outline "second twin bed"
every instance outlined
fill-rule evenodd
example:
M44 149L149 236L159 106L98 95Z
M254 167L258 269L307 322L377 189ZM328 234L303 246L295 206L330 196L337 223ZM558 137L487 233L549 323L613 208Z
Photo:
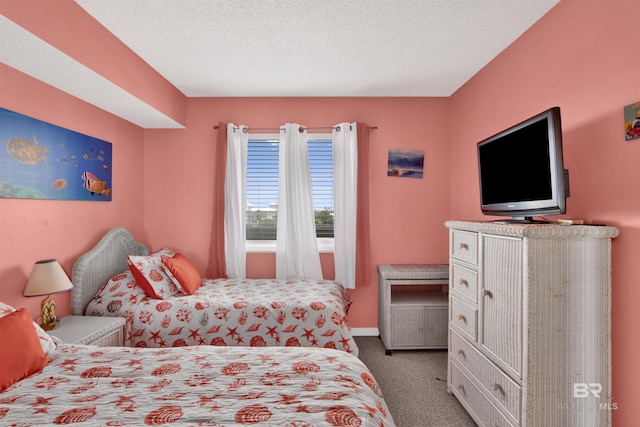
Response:
M147 247L139 243L125 229L117 228L109 231L96 246L79 258L74 267L72 297L74 314L125 317L127 322L126 345L134 347L166 347L204 345L261 347L268 346L316 347L338 349L357 355L358 348L351 334L347 316L351 300L346 290L337 282L328 280L226 279L206 279L188 295L189 289L176 289L171 285L175 278L168 267L172 267L178 279L185 271L166 261L180 258L166 247L150 255ZM151 289L139 285L145 277ZM129 262L138 267L130 269Z

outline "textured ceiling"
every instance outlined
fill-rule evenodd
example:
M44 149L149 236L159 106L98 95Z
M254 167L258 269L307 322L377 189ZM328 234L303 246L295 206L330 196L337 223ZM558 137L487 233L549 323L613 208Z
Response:
M559 0L265 0L75 0L78 4L188 97L253 96L450 96L554 6ZM91 70L79 70L73 58L49 59L60 67L42 67L41 58L30 58L12 42L1 48L14 50L18 60L4 53L0 59L12 66L15 61L20 63L18 69L56 86L63 85L62 89L90 102L123 105L105 108L109 111L127 109L137 110L139 106L116 88L106 88L108 82L82 84L83 78L57 83L57 79L42 75L61 67L72 67L73 74L65 75L91 74ZM147 125L144 119L133 121L144 127L160 127L152 117ZM22 43L39 44L24 34L19 34ZM52 49L30 47L32 51L44 51Z

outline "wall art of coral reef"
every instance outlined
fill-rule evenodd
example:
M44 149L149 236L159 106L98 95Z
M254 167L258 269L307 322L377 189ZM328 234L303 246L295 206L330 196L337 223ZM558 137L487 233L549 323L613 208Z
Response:
M112 200L112 144L108 142L82 134L11 111L0 108L0 198L17 198L73 200L108 201Z

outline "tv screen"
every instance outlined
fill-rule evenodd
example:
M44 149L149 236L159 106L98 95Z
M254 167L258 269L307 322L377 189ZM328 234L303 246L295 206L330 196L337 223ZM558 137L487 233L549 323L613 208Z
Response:
M484 215L511 216L513 221L533 222L533 216L560 214L565 213L568 182L563 163L560 111L559 107L554 107L478 143L477 147L480 184L481 208Z

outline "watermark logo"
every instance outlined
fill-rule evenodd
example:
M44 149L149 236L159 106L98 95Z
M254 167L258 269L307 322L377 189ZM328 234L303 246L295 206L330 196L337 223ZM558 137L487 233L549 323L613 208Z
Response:
M610 411L618 409L618 404L614 402L596 402L592 400L582 400L572 403L558 403L558 410L569 411L591 411L606 410ZM593 398L600 399L603 391L603 387L601 383L573 383L573 399L584 399Z
M587 398L591 396L596 397L594 398L599 398L603 388L600 383L573 383L573 398Z

